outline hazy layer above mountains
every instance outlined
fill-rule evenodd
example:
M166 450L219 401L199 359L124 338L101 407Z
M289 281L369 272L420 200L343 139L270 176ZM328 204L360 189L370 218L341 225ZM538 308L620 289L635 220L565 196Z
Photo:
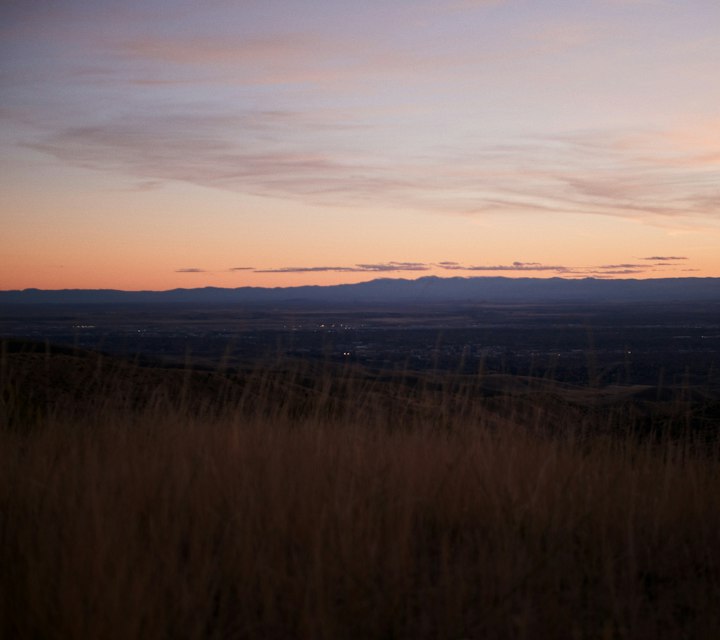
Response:
M81 304L90 303L195 303L202 304L312 302L320 303L477 302L555 302L698 301L720 300L720 278L674 278L639 280L606 280L590 278L575 280L556 278L453 277L445 278L430 276L413 280L384 278L362 283L328 286L304 286L277 288L244 287L238 288L222 288L210 287L161 291L126 291L107 289L87 289L0 291L0 304L47 303Z

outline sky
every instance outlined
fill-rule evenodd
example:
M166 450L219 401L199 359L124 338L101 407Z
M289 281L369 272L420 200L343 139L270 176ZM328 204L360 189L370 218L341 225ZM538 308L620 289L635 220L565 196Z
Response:
M380 277L463 276L642 278L720 276L720 3L716 0L220 0L2 0L0 14L0 289L232 287L351 283Z

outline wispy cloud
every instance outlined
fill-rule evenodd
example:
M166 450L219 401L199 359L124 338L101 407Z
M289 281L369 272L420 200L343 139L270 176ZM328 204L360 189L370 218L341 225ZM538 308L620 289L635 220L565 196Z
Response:
M218 270L210 270L202 268L194 267L188 267L186 268L180 268L175 270L175 273L187 273L191 274L202 273L211 274L218 273ZM220 270L226 272L238 272L253 271L256 269L253 267L230 267L232 268Z
M600 269L602 270L592 271L592 273L595 277L602 276L630 275L643 273L645 271L642 269Z
M116 43L115 52L136 62L136 77L140 83L164 82L181 83L191 80L195 82L228 84L234 82L249 85L274 85L286 83L305 83L320 84L342 81L343 65L337 62L343 60L350 50L342 48L342 42L326 35L287 32L258 35L228 36L216 33L212 35L195 34L191 37L170 37L157 34ZM325 52L325 57L319 57L318 52ZM346 42L347 47L352 47L352 42Z
M470 215L513 212L586 214L638 218L651 222L655 219L712 218L718 213L717 183L720 176L720 163L712 165L691 147L681 149L663 134L625 137L617 132L565 134L550 138L520 138L503 143L486 141L470 154L466 145L428 155L400 154L391 162L383 155L357 145L357 129L370 126L353 112L249 111L231 114L178 111L160 115L137 113L59 131L26 145L78 166L124 173L142 181L181 181L219 189L282 198L330 206L392 206Z
M616 264L600 265L597 269L605 269L609 270L616 269L644 269L649 266L645 264L633 263L622 263L620 264Z
M383 263L360 263L348 266L295 266L253 270L257 273L317 273L326 272L349 273L370 273L428 271L438 269L450 272L479 273L544 273L567 277L604 277L650 273L662 270L669 265L665 263L626 263L583 266L561 265L554 264L550 265L534 262L515 261L509 264L465 264L454 261L444 261L433 263L392 261Z
M387 263L363 264L355 265L362 270L375 271L425 271L430 268L427 264L419 262L399 262L394 261Z
M255 270L255 273L311 273L334 272L349 272L364 271L361 269L351 267L331 266L319 266L317 267L286 267L263 269L259 269Z
M647 261L664 262L671 262L678 261L687 260L688 258L684 256L652 256L648 257L645 257L641 259Z
M181 84L189 82L227 86L279 86L312 87L326 91L354 91L360 86L370 86L392 77L398 78L405 82L427 82L429 72L452 73L453 67L467 64L482 57L477 52L478 48L456 48L456 42L447 42L442 50L430 51L423 47L399 47L395 32L375 28L371 35L355 31L350 38L333 30L295 30L287 28L263 33L196 33L189 37L156 33L113 43L113 51L119 58L129 62L134 70L134 82L141 84ZM397 5L381 16L387 21L398 20L407 28L437 13L437 9ZM361 18L368 21L374 11L359 11Z
M450 271L479 272L545 272L567 277L604 277L624 275L634 275L661 271L674 263L661 262L649 264L645 263L625 263L582 266L560 265L548 265L536 262L526 262L516 261L510 264L502 265L465 265L455 262L438 262L435 266Z
M473 271L478 272L489 271L493 272L514 271L543 271L547 272L564 273L573 272L571 267L556 265L545 265L534 262L529 263L516 261L509 265L463 265L456 263L438 263L438 265L444 269L455 271Z
M430 266L424 263L410 262L389 262L385 263L365 264L358 264L351 266L328 266L306 267L284 267L269 269L257 269L254 273L308 273L329 272L352 273L375 273L409 271L426 271L430 270Z

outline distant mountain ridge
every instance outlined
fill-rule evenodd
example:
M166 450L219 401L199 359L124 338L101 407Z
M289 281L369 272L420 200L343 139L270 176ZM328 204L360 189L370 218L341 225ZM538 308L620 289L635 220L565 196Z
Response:
M148 303L223 304L244 303L248 304L275 303L404 303L461 302L684 302L720 301L720 278L667 278L640 280L632 279L594 279L475 277L446 277L426 276L414 280L383 278L355 284L302 286L270 288L254 287L227 288L209 287L160 291L128 291L109 289L22 290L0 291L0 304L127 304Z

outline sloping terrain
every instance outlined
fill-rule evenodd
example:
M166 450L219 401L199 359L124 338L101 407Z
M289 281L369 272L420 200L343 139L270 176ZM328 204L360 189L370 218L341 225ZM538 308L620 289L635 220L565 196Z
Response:
M546 429L555 424L604 431L702 431L715 438L720 420L720 402L713 390L701 387L654 387L650 385L580 386L541 377L491 373L476 375L441 372L378 372L356 365L287 358L260 362L244 369L217 370L187 366L159 366L151 361L131 360L94 351L14 339L1 343L0 372L0 417L5 423L22 427L52 416L83 416L107 412L178 411L211 416L224 414L305 417L318 414L341 417L353 415L387 423L444 425L458 418L509 421L532 426L542 425Z

